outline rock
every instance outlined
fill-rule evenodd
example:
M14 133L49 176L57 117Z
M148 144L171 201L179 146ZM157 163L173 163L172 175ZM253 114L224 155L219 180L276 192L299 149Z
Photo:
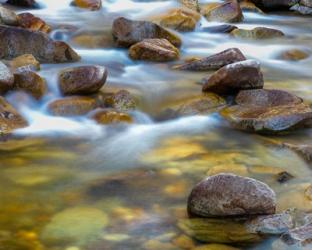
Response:
M23 67L27 67L29 66L35 70L40 70L40 64L33 55L29 54L26 54L19 56L15 58L9 62L9 65L14 71L18 69L19 68Z
M239 4L236 0L230 0L211 9L203 14L206 18L208 21L223 22L228 23L239 22L243 20L243 16L242 11Z
M284 8L287 9L300 0L252 0L250 1L254 3L261 8L263 8L271 10L279 10Z
M188 199L188 211L191 215L195 215L205 217L236 216L270 214L275 213L276 205L276 199L274 191L267 186L266 184L251 178L243 177L231 174L222 173L217 175L211 176L197 184L193 189Z
M237 29L237 27L233 25L227 24L221 24L223 25L210 26L202 28L202 31L212 33L230 33L235 29Z
M230 64L237 62L246 60L246 59L240 50L236 48L231 48L226 50L210 56L200 59L194 60L190 62L180 65L175 66L174 69L186 70L195 71L202 71L219 69L224 66Z
M13 88L14 80L14 76L12 72L10 70L5 64L0 61L0 95L4 94L5 93Z
M247 0L248 1L244 0L240 2L240 6L242 10L242 11L255 12L255 13L264 14L264 12L260 9L253 3Z
M257 89L253 90L243 90L239 92L235 99L235 102L240 105L256 106L271 107L284 105L299 104L303 102L301 98L286 91L273 89Z
M36 73L32 71L23 71L14 74L15 81L14 82L14 89L17 90L21 90L26 92L33 96L36 100L42 98L45 93L47 89L46 86L45 81L41 76Z
M303 15L312 15L312 8L310 7L304 6L297 4L293 6L290 9L290 10L295 11Z
M144 39L143 41L135 44L131 46L129 50L129 57L135 60L145 60L159 62L163 62L175 60L179 58L179 50L171 44L168 40L164 39Z
M226 108L221 111L221 115L227 120L228 120L233 127L237 129L242 130L259 133L263 133L276 134L282 133L301 128L311 127L312 115L312 109L308 105L302 104L294 104L279 106L268 107L262 106L258 106L238 105Z
M307 58L311 55L305 51L304 51L297 49L291 49L281 52L277 57L277 59L283 60L296 61L302 60Z
M259 216L253 219L247 221L245 225L246 225L248 231L252 233L256 233L274 235L280 235L286 232L295 226L292 216L288 211L286 211L279 214L269 215Z
M288 245L295 245L304 246L308 244L311 244L312 240L312 223L299 227L293 229L288 231L288 232L281 236L282 241L283 241Z
M53 63L70 62L77 61L81 58L65 43L60 41L54 41L42 32L36 32L14 27L2 26L0 24L0 58L6 59L10 59L26 54L31 54L39 61L45 63Z
M114 42L112 36L105 33L101 34L89 32L82 32L82 33L72 36L70 41L76 46L78 46L84 48L88 48L92 49L97 48L101 49L106 48L110 48L114 46Z
M309 185L305 190L305 192L304 193L307 198L312 201L312 185Z
M7 3L13 5L24 7L38 7L38 5L36 1L34 0L8 0Z
M68 68L60 72L59 77L59 87L61 92L65 95L86 94L90 94L94 93L98 91L102 88L106 81L107 77L107 71L105 67L96 65L94 66L80 66L72 68Z
M51 27L48 25L41 19L35 16L30 13L22 13L18 15L18 23L20 27L34 31L40 31L45 33L49 33L51 31Z
M246 39L268 39L279 38L284 36L284 33L281 31L280 30L263 27L257 27L251 30L241 29L236 29L231 32L231 33L234 37Z
M160 23L160 25L166 27L179 31L191 31L195 29L197 21L200 19L200 15L196 12L190 11L192 10L182 9L176 9L171 11L161 18Z
M229 219L193 218L191 219L180 219L178 222L178 228L191 237L199 241L204 242L213 243L236 244L253 244L261 240L261 237L257 234L248 232L245 226L243 221L237 221Z
M295 177L286 171L284 171L279 173L278 173L276 177L278 178L276 178L279 183L284 183Z
M127 111L132 110L136 108L136 102L135 100L128 91L125 90L121 90L113 94L110 94L104 97L102 101L103 105L106 107L115 109L121 111Z
M103 233L103 229L105 228L108 223L108 219L106 215L102 211L92 207L72 207L74 208L69 208L62 211L53 216L51 220L44 228L42 232L40 237L42 241L51 245L57 245L61 243L74 244L80 246L96 240L100 238Z
M100 0L73 0L72 4L77 7L91 10L92 11L99 10L102 6L102 1Z
M48 111L52 114L58 116L79 116L84 115L97 108L98 104L94 98L90 97L72 96L74 97L69 97L55 100L49 103L48 107Z
M27 122L3 97L0 97L0 135L7 134L11 132L16 129L25 127L27 126Z
M1 22L7 25L11 25L16 26L18 25L18 17L14 12L9 9L5 8L0 4L0 25L1 23Z
M112 33L115 40L118 46L125 47L129 47L134 44L142 41L145 39L152 39L156 38L161 39L166 39L175 46L179 47L181 44L181 40L179 37L158 25L154 23L145 21L135 21L121 17L114 20L112 29Z
M202 81L203 84L202 91L207 91L222 95L233 94L237 93L239 90L250 89L256 89L263 88L263 76L260 67L260 62L253 60L247 60L239 62L227 65L223 67L214 73L209 77L204 78Z
M179 0L183 6L190 9L194 11L199 11L199 5L198 0Z
M312 8L312 0L300 0L299 4L300 2L300 6L301 5Z
M132 117L129 114L112 109L100 109L96 110L90 114L90 118L96 121L97 123L102 124L106 124L125 123L132 123L133 121Z

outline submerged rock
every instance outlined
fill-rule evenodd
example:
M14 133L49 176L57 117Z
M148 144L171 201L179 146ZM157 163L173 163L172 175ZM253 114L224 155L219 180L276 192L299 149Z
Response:
M5 64L0 61L0 95L1 95L5 93L13 88L14 80L14 76L12 72L10 70Z
M181 44L181 39L177 36L169 31L154 23L146 21L135 21L121 17L114 20L112 29L112 33L115 40L118 46L125 47L129 47L134 44L142 41L145 39L152 39L157 38L162 39L166 39L175 46L179 47Z
M243 16L242 11L239 4L236 0L230 0L211 9L203 14L209 21L226 22L226 23L239 22L243 20Z
M15 79L14 84L14 89L17 90L21 90L26 92L33 96L36 100L42 98L46 91L47 90L46 86L45 81L41 76L36 73L32 71L22 71L14 74Z
M237 62L246 60L245 56L242 53L239 49L235 48L231 48L226 50L225 50L216 54L201 59L197 59L187 63L180 65L174 66L174 69L186 70L195 71L202 71L219 69L224 66L230 64Z
M243 90L239 92L235 99L235 102L240 105L257 106L262 106L271 107L285 105L295 104L299 104L303 102L301 98L286 91L273 89L257 89L253 90Z
M18 17L15 13L15 12L0 5L0 24L3 23L7 25L11 25L16 26L18 25Z
M99 10L102 6L102 1L100 0L74 0L72 3L73 5L78 7L81 8L88 9L92 11Z
M106 81L107 77L107 72L106 68L101 66L96 65L94 66L80 66L66 69L60 72L59 77L59 87L63 95L87 94L91 94L98 91L102 88Z
M6 134L11 132L16 129L25 127L27 126L27 122L3 97L0 97L0 135Z
M51 31L51 27L48 25L41 19L37 17L30 13L22 13L18 15L18 23L20 27L34 31L40 31L45 33L49 33Z
M90 114L90 118L96 121L97 123L102 124L106 124L125 123L132 123L133 121L132 117L129 114L112 109L100 109L96 110Z
M306 104L301 103L299 104L294 104L278 106L260 106L238 105L226 108L221 111L221 115L227 120L228 120L233 127L237 129L253 132L260 133L265 133L276 134L293 130L312 126L312 109Z
M240 216L246 215L271 214L275 212L276 206L276 199L274 191L267 186L266 184L251 178L243 177L231 174L222 173L207 178L196 185L189 196L188 201L188 212L192 215L196 215L204 217Z
M249 232L244 224L244 221L239 221L228 219L194 218L190 219L182 219L178 221L178 227L186 234L202 242L214 243L235 244L253 244L261 240L261 237L257 233L253 233Z
M235 37L246 39L268 39L279 38L284 36L284 33L281 31L280 30L263 27L257 27L251 30L241 29L236 29L231 32L231 34Z
M233 25L227 24L221 24L223 25L210 26L202 28L202 32L203 31L211 33L229 33L233 31L235 29L237 29L237 27Z
M48 107L48 111L52 114L58 116L79 116L84 115L97 108L98 104L95 98L90 97L74 96L73 97L69 97L55 100L49 103Z
M65 43L60 41L54 41L42 32L36 32L24 29L14 27L2 26L0 24L0 58L7 59L11 59L21 55L27 54L31 54L39 61L45 63L54 63L69 62L78 61L80 58L76 53L71 47Z
M202 79L203 86L202 90L204 91L213 92L221 95L234 94L240 90L249 89L256 89L263 88L263 76L260 67L260 62L253 60L248 60L239 62L227 65L223 67L214 73L209 77Z
M14 71L18 69L18 68L25 67L29 67L34 69L35 70L40 70L40 64L33 55L29 54L26 54L19 56L15 58L9 62L9 65Z
M129 57L135 60L146 60L150 61L163 62L175 60L179 58L179 50L168 41L169 40L163 39L146 39L141 42L135 44L131 46L129 50Z
M292 61L296 61L303 60L309 57L311 55L305 51L297 49L292 49L281 52L277 57L277 59Z

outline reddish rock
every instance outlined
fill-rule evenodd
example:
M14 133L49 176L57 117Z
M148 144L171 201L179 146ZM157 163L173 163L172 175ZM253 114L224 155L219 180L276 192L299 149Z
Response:
M48 25L41 19L35 16L30 13L22 13L18 15L19 19L18 18L19 24L19 26L33 31L40 31L45 33L49 33L51 31L51 27Z

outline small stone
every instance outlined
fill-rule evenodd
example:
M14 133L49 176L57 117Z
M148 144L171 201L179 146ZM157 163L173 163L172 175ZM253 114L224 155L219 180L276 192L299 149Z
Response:
M47 89L45 82L45 81L41 76L36 73L32 71L23 71L14 74L15 81L14 82L14 89L17 90L21 90L26 92L33 96L37 100L43 97Z
M277 181L280 183L284 183L295 177L286 171L284 171L279 173L278 173L276 177L277 177Z
M268 39L279 38L284 36L284 33L279 30L275 29L268 28L264 27L257 27L251 30L241 29L236 29L231 32L231 33L234 37L246 39Z
M0 61L0 95L1 95L7 92L7 91L12 89L14 84L14 76L12 72L10 70L5 64Z
M107 72L106 68L101 66L96 65L94 66L80 66L66 69L60 72L59 77L59 87L63 95L87 94L91 94L98 91L102 88L106 81L107 77Z
M35 70L40 70L40 64L33 55L29 54L26 54L19 56L10 61L9 66L14 70L16 70L21 67L25 67L29 66Z
M217 175L211 176L197 184L193 189L188 199L188 212L191 214L206 217L235 216L265 214L271 214L275 212L276 206L276 199L274 191L268 187L265 183L247 177L243 177L231 174L222 173Z
M165 62L175 60L179 58L179 50L168 41L169 40L163 39L146 39L141 42L135 44L131 46L129 50L129 57L135 60L145 60L159 62Z
M92 11L99 10L102 6L102 1L100 0L75 0L71 3L75 6L81 8L88 9Z
M133 121L132 117L129 114L112 109L100 109L96 110L90 114L90 118L96 121L97 123L102 124L106 124L125 123L132 123Z
M16 26L18 25L18 16L11 10L0 5L0 25L1 23L1 22L7 25L11 25Z
M22 13L18 15L18 22L20 27L34 31L40 31L45 33L49 33L51 31L51 27L48 25L41 19L37 17L30 13Z
M227 23L239 22L243 20L243 16L242 11L239 4L236 0L231 0L224 3L213 8L204 14L208 21L224 22Z
M130 92L129 92L125 90L121 90L113 94L107 95L109 96L104 97L103 103L105 107L112 108L121 111L125 111L134 110L136 107L136 103L135 99L131 96Z
M309 53L306 52L298 49L292 49L284 51L279 55L278 55L277 59L285 60L290 61L298 61L303 60L309 57L310 56Z
M237 62L246 60L245 56L242 53L239 49L235 48L232 48L225 50L216 54L211 55L211 56L200 59L194 60L190 62L180 65L174 66L174 69L186 70L195 71L205 71L219 69L224 66Z
M223 67L214 73L210 77L202 79L203 86L202 90L216 93L221 95L236 94L239 90L248 89L256 89L263 88L263 76L260 67L260 62L253 60L247 60L239 62L227 65Z
M154 23L145 21L135 21L121 17L114 20L112 29L112 33L115 40L118 46L125 47L129 47L134 44L142 41L145 39L166 39L172 44L178 48L181 44L181 39L177 36L169 31Z
M99 106L98 105L95 99L90 97L72 96L74 97L69 97L55 100L49 103L48 107L48 111L52 114L58 116L77 116L84 115L97 108Z

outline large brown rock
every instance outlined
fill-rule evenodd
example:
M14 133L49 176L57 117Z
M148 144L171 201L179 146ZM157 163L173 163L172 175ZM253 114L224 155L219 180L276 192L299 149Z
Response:
M154 39L152 38L166 39L170 42L175 46L179 47L181 44L181 39L177 36L169 31L154 23L146 21L135 21L121 17L114 20L112 28L112 33L115 40L118 46L125 47L129 47L134 44L142 41L145 39Z
M15 13L15 12L0 5L0 24L3 23L7 25L18 25L18 17Z
M82 66L71 68L66 69L60 72L59 77L59 87L63 95L67 95L86 94L91 94L97 92L105 84L107 77L107 72L106 68L101 66L96 65L94 66Z
M240 90L249 89L256 89L263 88L263 76L260 67L260 62L253 60L247 60L238 62L224 66L209 77L202 79L203 86L202 90L204 91L213 92L221 95L234 94Z
M70 46L63 42L59 41L54 41L42 32L36 32L20 28L4 26L0 26L0 58L5 59L12 59L18 56L26 54L31 54L39 61L45 63L54 63L71 62L78 61L80 58L74 50Z
M298 104L304 102L301 98L286 91L273 89L256 89L254 90L243 90L239 92L235 99L235 102L240 105L247 105L264 106L268 107L284 105Z
M13 74L7 66L0 61L0 95L3 94L9 90L13 88L14 80L14 76Z
M207 217L240 216L249 215L271 214L275 213L276 205L276 199L274 191L268 186L266 184L251 178L243 177L231 174L222 173L217 175L211 176L202 181L195 186L191 192L188 199L188 212L192 215Z
M241 130L259 133L263 133L276 134L285 132L301 128L310 127L312 126L312 108L305 104L301 103L299 104L293 104L277 106L260 106L238 105L226 108L221 111L221 115L227 120L228 120L233 127Z
M129 57L135 60L145 60L159 62L163 62L170 61L178 59L179 55L179 50L168 41L169 40L163 39L146 39L141 42L135 44L131 46L129 50Z
M223 22L229 23L238 22L239 22L243 20L243 16L242 11L239 4L236 0L229 0L224 3L213 8L207 12L202 14L210 21Z
M2 97L0 97L0 135L9 133L16 129L25 127L27 124L26 120Z
M242 53L239 49L235 48L231 48L226 50L225 50L216 54L200 59L194 60L190 62L180 65L174 66L174 69L186 70L195 71L203 71L219 69L224 66L230 64L237 62L246 60L245 56Z

